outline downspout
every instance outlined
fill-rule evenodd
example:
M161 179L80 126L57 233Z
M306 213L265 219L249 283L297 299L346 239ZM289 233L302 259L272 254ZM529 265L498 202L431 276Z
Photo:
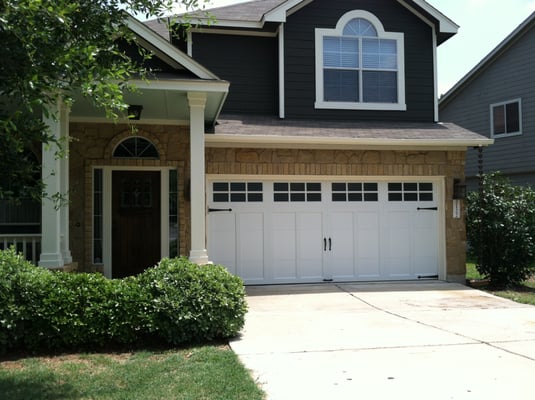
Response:
M279 61L279 118L284 120L285 116L285 70L284 65L285 61L284 40L284 23L281 23L278 30L278 35L279 41L278 45Z
M433 57L434 79L434 94L435 92L434 101L434 121L439 123L439 106L438 101L439 103L438 82L438 66L437 47L438 49L437 43L436 28L434 25L432 29L433 49Z

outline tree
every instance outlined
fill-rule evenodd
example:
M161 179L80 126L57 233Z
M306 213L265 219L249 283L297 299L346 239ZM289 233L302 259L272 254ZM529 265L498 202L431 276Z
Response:
M42 143L56 144L61 153L61 143L56 143L41 118L59 99L68 104L73 101L74 89L91 100L95 106L104 109L108 117L115 118L126 108L123 99L123 91L131 88L128 81L134 76L145 76L147 72L142 63L135 61L122 50L124 43L133 43L133 37L127 26L125 10L134 14L143 14L147 17L159 17L170 13L174 3L180 3L190 10L198 9L202 0L0 0L0 41L3 50L0 65L0 199L14 200L26 197L40 198L43 192L38 166L27 153L33 148L39 149ZM149 56L140 49L140 53L144 58Z
M471 251L478 259L476 267L481 274L490 279L492 285L496 287L502 287L519 284L531 276L535 260L535 193L532 189L513 185L504 177L497 173L482 176L483 191L469 193L467 205L467 234Z

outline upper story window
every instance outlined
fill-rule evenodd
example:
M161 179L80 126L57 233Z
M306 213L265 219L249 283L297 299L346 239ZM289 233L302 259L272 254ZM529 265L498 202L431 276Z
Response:
M521 110L521 99L518 99L490 105L491 113L491 136L496 138L508 136L521 135L522 133Z
M334 29L316 29L316 108L367 110L406 110L405 97L404 56L404 33L385 32L382 23L371 13L361 10L355 10L347 13L341 17Z

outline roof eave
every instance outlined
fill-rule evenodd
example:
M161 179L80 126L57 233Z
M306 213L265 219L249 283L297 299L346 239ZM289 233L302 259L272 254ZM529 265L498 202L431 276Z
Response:
M310 149L359 149L392 150L398 149L405 150L409 149L420 150L464 150L471 147L485 147L494 143L493 139L484 138L478 139L399 139L346 138L318 137L289 136L247 135L223 134L206 135L205 141L207 147L222 148L230 147L247 148L289 148L296 147Z

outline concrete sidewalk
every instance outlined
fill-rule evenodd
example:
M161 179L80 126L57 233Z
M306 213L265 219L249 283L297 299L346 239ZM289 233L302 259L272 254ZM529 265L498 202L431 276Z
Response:
M306 399L434 399L535 399L535 307L522 305L459 285L440 282L420 282L414 283L360 284L336 284L248 287L249 311L242 336L230 344L267 393L269 400Z

